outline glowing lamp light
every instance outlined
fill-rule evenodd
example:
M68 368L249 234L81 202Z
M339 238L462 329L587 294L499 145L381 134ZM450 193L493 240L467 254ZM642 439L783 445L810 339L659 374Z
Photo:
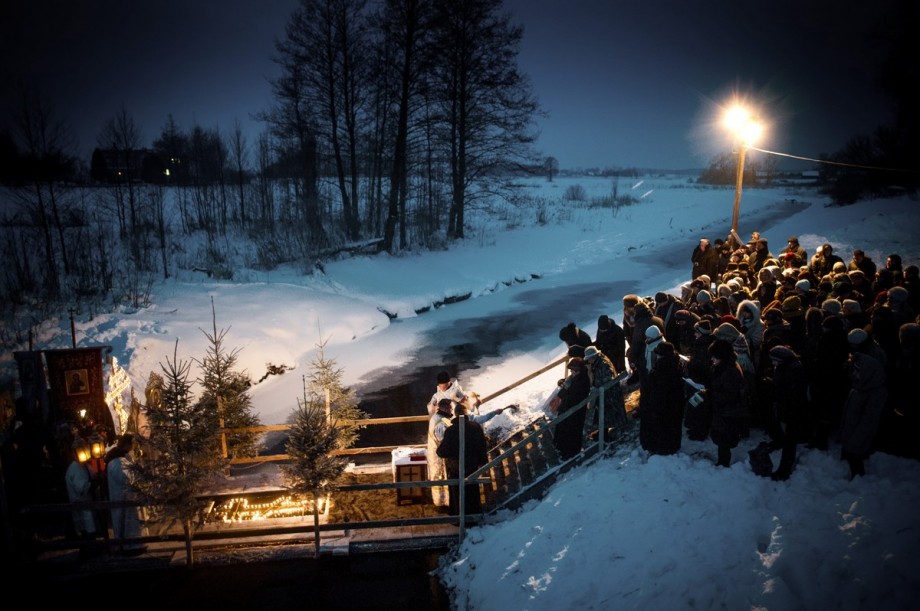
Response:
M87 462L92 456L92 447L89 442L81 438L76 438L73 445L78 462L83 463Z
M759 119L747 108L740 104L735 104L728 108L723 117L723 123L740 144L738 155L738 162L736 174L736 184L733 207L733 212L731 232L737 241L738 224L740 213L740 202L743 179L743 174L746 152L763 134L763 126Z
M89 437L90 453L93 458L101 458L105 451L105 444L103 438L97 433L95 433Z

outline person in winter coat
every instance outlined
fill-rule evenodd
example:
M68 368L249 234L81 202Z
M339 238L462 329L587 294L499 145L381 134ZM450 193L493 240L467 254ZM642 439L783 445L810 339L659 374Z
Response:
M578 328L574 322L570 322L559 331L559 338L569 347L577 345L577 346L586 347L592 344L592 341L590 335L582 329Z
M660 336L664 331L664 323L659 317L653 315L650 307L644 302L640 301L634 308L635 316L633 323L633 329L627 356L632 370L636 375L636 380L630 378L630 382L639 382L640 387L647 374L646 355L646 349L647 330L652 326L657 327Z
M708 319L701 319L694 326L695 337L687 365L687 376L696 383L708 388L711 382L712 374L712 366L708 348L714 340L711 323ZM712 417L711 412L711 405L704 393L700 396L704 399L700 404L688 406L685 410L684 423L689 439L699 441L705 440L709 435Z
M736 317L740 322L742 332L747 342L749 351L755 371L758 369L760 358L760 352L763 339L764 325L761 319L761 309L759 303L753 300L745 299L738 306L736 312Z
M815 351L813 376L809 380L812 400L818 420L815 426L811 446L826 452L829 439L835 434L840 426L842 410L849 386L847 378L846 365L849 354L849 345L841 317L834 315L828 315L821 321L821 330Z
M562 420L554 420L553 440L561 459L565 460L578 454L582 448L584 423L587 409L585 401L589 394L591 387L586 364L583 359L573 358L568 363L569 374L560 384L559 390L551 405L551 410L556 417L561 416L576 405L583 404L577 411L570 416Z
M883 409L888 397L884 368L878 360L864 353L856 351L851 355L847 368L851 387L844 404L841 431L841 459L846 460L850 468L850 479L866 474L864 462L871 453L874 439L878 429Z
M678 452L681 445L684 404L686 400L685 387L682 370L673 344L661 341L655 349L656 358L654 366L649 374L649 381L646 391L640 397L640 405L641 413L639 437L641 446L651 454L669 455Z
M860 270L865 277L874 278L877 270L877 266L873 260L865 255L864 251L860 249L854 249L852 258L847 265L847 271Z
M681 302L674 296L664 292L658 292L655 296L655 315L661 319L664 325L663 334L666 340L676 345L679 340L679 329L677 321L674 316L676 312L681 309Z
M624 330L612 319L608 315L604 314L599 316L598 321L598 326L594 344L611 362L617 372L622 372L626 370L626 363L625 359L626 349L626 344Z
M608 431L607 440L613 439L608 430L612 429L612 435L616 435L626 427L628 423L621 387L617 384L607 385L617 374L613 365L607 357L594 346L589 346L585 351L584 359L587 366L587 370L592 389L598 392L602 386L608 385L604 390L604 424ZM598 425L599 419L595 410L594 422L585 422L585 434L591 431Z
M438 456L444 459L448 479L466 478L488 462L488 450L486 437L482 426L467 417L468 409L464 403L454 403L455 416L451 425L445 431L437 452ZM478 484L466 484L464 488L464 510L466 514L477 514L482 512L482 504L480 496L480 488ZM449 505L451 514L455 515L459 514L459 486L449 486ZM464 436L464 472L460 471L460 432L462 428Z
M691 255L692 269L691 279L695 279L702 275L706 275L712 278L717 276L718 252L711 246L710 241L705 237L700 239L698 244L694 249Z
M130 473L131 463L131 453L134 448L135 442L134 436L130 433L125 433L119 439L115 447L105 455L109 501L120 501L135 500L135 495ZM112 508L111 516L114 539L132 539L142 536L139 507ZM124 545L122 549L123 553L130 555L140 554L147 550L147 546L141 544L134 543Z
M789 346L779 345L773 347L769 352L769 357L773 365L772 379L773 419L769 431L773 448L782 448L779 467L770 475L775 482L788 479L794 469L798 443L803 440L806 430L808 403L806 375L799 356L793 352Z
M439 400L436 412L431 417L429 421L426 454L428 470L428 479L434 481L447 479L446 465L443 458L438 455L437 450L443 438L444 431L450 426L453 402L447 398ZM431 488L433 504L437 507L449 507L448 490L446 486L435 486Z
M731 462L731 450L738 445L742 431L746 425L747 414L744 377L740 367L736 361L735 352L732 346L728 341L717 339L712 344L709 349L713 370L713 376L709 387L705 389L705 397L711 403L712 415L710 437L717 447L718 455L716 466L730 467Z

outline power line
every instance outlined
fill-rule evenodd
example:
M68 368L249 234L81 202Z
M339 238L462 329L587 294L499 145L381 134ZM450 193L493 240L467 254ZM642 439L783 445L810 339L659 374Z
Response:
M872 166L831 161L827 160L821 160L766 150L751 146L750 149L760 152L780 156L819 163L841 166L865 169L899 172L916 173L916 170L903 169L897 168L888 168L876 166Z

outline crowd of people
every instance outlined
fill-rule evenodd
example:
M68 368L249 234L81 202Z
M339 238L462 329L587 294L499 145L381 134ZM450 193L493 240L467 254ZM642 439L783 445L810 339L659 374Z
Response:
M734 234L723 240L701 239L691 254L691 279L680 287L680 296L658 291L654 297L624 296L622 327L607 315L600 315L595 339L571 322L560 330L559 337L569 348L568 376L561 382L552 410L558 415L587 398L592 384L590 361L599 350L614 372L630 371L624 390L639 389L639 440L648 453L671 454L679 450L681 439L711 440L717 449L716 465L730 466L731 450L755 428L764 431L770 440L762 446L766 453L782 449L778 467L764 474L781 481L792 475L800 443L826 451L831 440L839 444L852 478L865 473L865 461L874 450L918 458L914 434L919 429L914 376L920 369L920 273L916 265L904 265L898 254L890 254L881 268L858 248L847 263L834 253L832 244L822 244L811 258L793 235L775 256L765 238L755 231L745 244ZM566 458L581 450L581 439L573 431L580 428L582 413L569 424L559 423L556 432L559 452ZM614 428L625 422L613 420Z

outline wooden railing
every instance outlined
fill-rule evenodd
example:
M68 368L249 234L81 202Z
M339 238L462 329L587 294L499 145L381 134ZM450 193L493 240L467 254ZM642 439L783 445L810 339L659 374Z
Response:
M428 422L430 418L427 414L416 416L407 416L337 421L338 426L373 426ZM484 397L480 397L480 403L484 404L537 377L564 363L568 360L568 356L563 356L534 372ZM378 446L350 448L335 450L331 454L340 456L377 454L388 453L399 447L422 448L426 444L404 444L399 446ZM227 448L226 439L227 435L237 433L259 433L285 431L290 430L290 425L286 424L238 428L226 428L221 431L223 448ZM247 464L268 462L285 461L290 457L286 454L261 455L253 457L237 457L230 459L230 464Z

